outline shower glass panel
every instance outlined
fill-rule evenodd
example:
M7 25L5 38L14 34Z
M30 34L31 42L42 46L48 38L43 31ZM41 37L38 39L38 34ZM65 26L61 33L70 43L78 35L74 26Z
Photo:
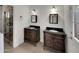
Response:
M5 47L7 47L6 45L8 44L8 45L10 45L11 47L13 47L13 7L12 6L6 6L6 10L4 11L4 42L5 42ZM6 44L6 43L8 43ZM5 48L5 49L7 49Z

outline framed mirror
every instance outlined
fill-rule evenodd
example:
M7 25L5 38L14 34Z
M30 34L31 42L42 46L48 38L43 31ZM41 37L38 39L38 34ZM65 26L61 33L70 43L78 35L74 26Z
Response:
M50 14L49 17L49 23L52 24L58 24L58 14Z
M31 22L33 23L37 23L37 15L31 15Z

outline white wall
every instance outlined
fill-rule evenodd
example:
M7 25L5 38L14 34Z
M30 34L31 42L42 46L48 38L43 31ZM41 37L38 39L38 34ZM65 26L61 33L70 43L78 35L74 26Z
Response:
M71 9L70 11L70 6L64 6L64 30L67 36L66 37L66 42L65 40L66 46L66 52L70 52L71 49L72 51L73 45L72 44L73 42L71 38L72 36L71 37L72 33L71 35L72 30L72 26L69 24L72 24L72 20L70 18L71 12L70 14Z
M31 12L33 9L36 9L38 15L37 23L31 23L31 21L30 22L31 25L37 25L41 27L41 29L40 29L40 37L41 37L41 42L43 42L43 31L45 30L46 27L57 27L57 28L63 28L63 20L64 20L64 6L55 6L57 8L58 11L58 24L49 24L49 13L50 13L50 9L53 7L51 5L32 5L30 6L30 15L31 15ZM30 20L31 20L31 19Z
M70 19L71 15L70 17L71 13L70 15L71 9L70 11L70 6L64 6L64 28L65 32L69 38L70 36L71 38L71 34L72 30L71 32L72 28L71 23L72 23L72 19Z
M13 46L16 47L23 43L24 41L24 28L28 26L29 26L29 10L28 6L20 5L14 5L14 9L13 13L14 11L13 16L13 24L14 22L13 29ZM19 17L22 16L22 18Z

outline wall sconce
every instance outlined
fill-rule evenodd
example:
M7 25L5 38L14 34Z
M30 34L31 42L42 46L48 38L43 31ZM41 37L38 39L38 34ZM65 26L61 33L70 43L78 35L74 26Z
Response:
M32 15L37 15L37 13L35 9L32 10Z
M55 7L54 5L50 11L51 11L51 14L57 14L57 9Z

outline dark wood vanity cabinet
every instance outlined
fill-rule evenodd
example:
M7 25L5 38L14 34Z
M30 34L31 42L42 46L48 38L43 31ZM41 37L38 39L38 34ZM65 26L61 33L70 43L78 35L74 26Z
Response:
M24 28L24 39L25 43L27 40L28 42L36 44L39 40L40 42L40 27L36 26L31 26L27 28Z
M54 33L56 32L50 32L49 30L45 30L44 33L44 48L48 49L55 52L65 52L65 34L60 32Z
M25 40L33 40L31 41L35 40L36 32L33 30L27 29L25 28L24 34L25 32L24 36L25 34Z

